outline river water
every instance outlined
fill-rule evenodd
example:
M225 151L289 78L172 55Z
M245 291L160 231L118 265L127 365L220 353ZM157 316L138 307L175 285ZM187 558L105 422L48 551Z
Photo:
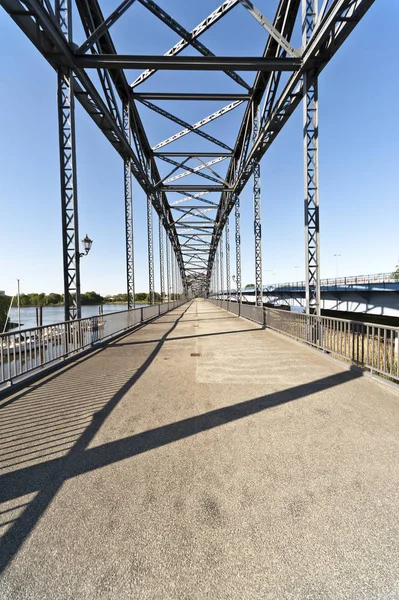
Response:
M45 306L43 309L43 325L55 324L64 321L64 306ZM36 307L21 307L20 311L21 319L21 328L23 329L36 326ZM112 313L127 310L127 304L104 304L102 307L104 313ZM98 315L98 306L94 305L82 306L82 318L94 316ZM18 309L14 307L11 309L10 316L10 321L14 323L18 323ZM138 307L142 307L147 306L147 304L139 304ZM13 332L16 328L8 330Z

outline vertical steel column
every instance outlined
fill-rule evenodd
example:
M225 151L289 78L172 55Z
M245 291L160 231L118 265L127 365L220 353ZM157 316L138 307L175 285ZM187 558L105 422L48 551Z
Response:
M215 271L216 269L216 298L219 299L220 299L220 280L219 261L219 256L218 247L216 250L215 256L216 266Z
M172 284L172 296L173 302L175 299L175 272L174 253L173 247L172 245L171 252L171 264Z
M262 269L262 254L261 231L261 195L260 172L260 161L255 164L253 175L253 191L254 213L254 232L255 254L255 303L258 307L263 305ZM259 115L259 111L256 112L258 113L253 115L253 140L254 144L258 135Z
M171 283L170 282L170 250L169 246L170 244L168 235L166 235L166 280L167 288L166 293L167 291L168 302L171 300L170 295L171 295L170 288Z
M229 218L228 218L225 226L226 248L225 252L226 256L226 280L227 300L230 301L231 297L231 285L230 262L230 241L229 222Z
M126 265L127 287L128 309L135 308L135 302L134 267L133 213L132 200L132 176L131 171L130 158L125 156L124 159L124 187L125 209L125 222L126 244ZM131 140L130 123L130 116L129 103L123 103L123 125L125 135L130 145Z
M236 282L237 296L237 300L240 304L242 301L242 293L241 270L241 246L240 223L240 200L239 196L236 196L235 205L235 233L236 255Z
M220 287L221 299L224 299L224 264L223 243L223 233L222 231L219 243L220 266Z
M163 301L164 291L164 253L163 230L163 226L161 218L159 218L159 249L160 271L160 290L161 302Z
M215 262L213 263L212 272L212 296L215 297L216 284L215 277Z
M76 167L75 118L74 109L73 76L72 70L68 67L62 67L57 70L58 92L58 113L59 137L61 196L62 220L63 254L64 298L65 320L80 318L81 312L80 287L80 269L77 186ZM55 7L56 16L63 34L68 42L72 42L72 11L71 0L56 0Z
M154 267L153 244L153 234L152 211L152 192L147 194L147 222L148 244L148 260L149 282L149 303L150 305L154 304ZM149 161L147 167L149 176L151 181L151 166Z
M178 268L176 256L175 252L173 253L174 271L174 286L175 300L177 300L178 287L177 284L177 274Z
M305 72L303 78L303 88L304 98L303 102L304 140L304 197L306 260L306 313L320 315L320 261L319 238L319 209L318 186L318 81L312 72ZM304 49L313 32L317 16L317 0L302 0L302 44Z

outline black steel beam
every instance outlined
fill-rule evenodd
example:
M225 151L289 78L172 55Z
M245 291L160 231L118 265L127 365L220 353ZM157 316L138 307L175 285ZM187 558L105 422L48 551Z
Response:
M142 93L133 93L133 98L139 100L168 100L209 101L229 101L244 100L242 101L250 100L250 96L247 94L209 93L167 93L146 92Z
M213 192L217 192L219 193L226 190L225 186L209 185L185 185L162 185L155 188L159 191L164 192L193 192L193 193L197 192L206 191L210 193Z
M227 158L232 156L232 153L214 152L153 152L154 157L227 157Z
M156 56L150 55L143 56L133 55L95 54L97 55L75 55L74 62L80 68L132 69L183 70L211 70L222 71L229 70L270 72L275 71L296 71L301 68L302 62L300 58L227 57L208 56L204 57L191 56L181 57Z

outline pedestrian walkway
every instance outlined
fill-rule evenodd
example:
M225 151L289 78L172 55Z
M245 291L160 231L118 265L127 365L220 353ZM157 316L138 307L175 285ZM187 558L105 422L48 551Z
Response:
M1 600L228 600L358 600L393 600L399 597L398 507L399 473L399 396L395 391L308 348L229 313L204 300L195 300L165 315L0 402L0 525L2 534L0 594Z

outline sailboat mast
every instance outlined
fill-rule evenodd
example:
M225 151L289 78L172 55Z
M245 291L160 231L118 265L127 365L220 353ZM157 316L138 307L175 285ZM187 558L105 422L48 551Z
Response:
M18 325L19 331L21 326L20 313L20 281L21 280L17 279L18 289Z

